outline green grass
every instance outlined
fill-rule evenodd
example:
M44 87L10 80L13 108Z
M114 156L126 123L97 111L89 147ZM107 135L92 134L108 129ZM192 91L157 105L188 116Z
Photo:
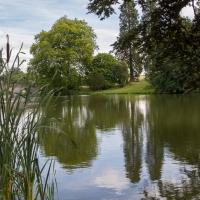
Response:
M142 79L138 82L129 83L127 86L121 87L121 88L117 86L107 90L103 90L94 92L88 89L90 88L87 87L83 87L80 92L80 94L150 94L154 93L154 89L150 86L150 84L143 79Z

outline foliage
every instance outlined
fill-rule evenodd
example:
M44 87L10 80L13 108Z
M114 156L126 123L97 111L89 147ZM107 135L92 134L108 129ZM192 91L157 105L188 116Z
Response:
M0 193L1 199L9 200L14 199L25 199L29 200L38 199L44 200L45 199L54 199L54 190L55 182L52 175L50 182L51 167L53 166L53 161L52 159L48 165L48 160L43 167L39 166L38 145L38 141L45 128L42 127L48 126L49 121L58 121L50 117L53 110L53 107L48 104L53 95L53 91L46 92L46 94L38 92L35 93L32 99L31 88L34 83L30 83L26 91L24 89L22 84L21 88L18 88L19 82L14 83L12 80L15 73L23 62L19 60L20 49L11 68L8 69L7 61L0 57L0 74L5 73L0 83L0 106L1 108L0 117ZM44 174L44 169L47 168L47 175ZM13 67L17 64L17 68Z
M105 81L104 76L99 73L95 73L95 74L90 75L88 81L89 88L92 90L100 90L104 89L105 85L106 85Z
M126 62L129 67L130 77L130 82L133 82L136 74L138 75L140 74L142 70L141 61L141 57L136 46L135 44L134 46L134 41L132 41L128 43L124 46L122 41L126 38L130 31L137 28L139 22L138 19L138 13L135 7L135 4L133 0L130 2L124 2L119 8L121 12L119 17L120 21L120 32L116 42L110 46L113 46L113 51L118 59L123 60Z
M171 76L170 81L174 80L182 84L178 86L179 89L175 88L170 90L171 93L172 91L183 92L198 91L200 83L200 61L199 57L200 35L199 27L200 21L200 5L199 1L190 0L184 0L180 1L172 0L157 0L149 1L141 0L137 3L142 7L143 12L143 16L141 21L136 30L134 29L130 30L129 34L124 38L121 44L125 46L132 41L136 41L134 45L138 45L141 55L143 55L145 64L150 64L150 69L152 64L156 64L152 67L155 69L155 65L159 71L156 70L159 76L155 76L158 81L160 74ZM87 7L89 12L90 13L94 13L103 19L104 19L114 13L114 9L112 6L118 2L117 0L111 1L102 1L91 0ZM181 16L181 12L185 6L191 6L194 13L194 19L189 22L185 17ZM167 88L162 88L168 84L162 85L164 79L157 82L157 87L161 91L169 91ZM165 70L167 67L169 60L171 69L167 74ZM160 53L158 52L158 48L163 51ZM176 62L176 66L172 64ZM132 0L125 0L130 2ZM174 77L174 71L176 71L175 75ZM174 81L172 85L176 84Z
M35 43L31 47L30 51L33 57L30 61L30 67L36 75L37 81L43 86L50 82L49 89L54 89L63 87L63 90L71 90L78 89L80 83L78 78L85 73L85 67L92 61L93 53L97 46L95 41L96 37L91 27L89 27L85 21L76 19L72 20L65 16L58 19L49 31L43 31L35 36Z
M91 74L95 74L98 73L104 76L105 80L109 86L110 85L117 83L125 83L127 80L128 73L127 68L127 66L122 62L119 63L111 54L104 53L100 53L95 56L94 57L91 63Z
M6 71L3 73L2 74L0 77L1 80L5 80L5 77L9 76L10 73L12 73L12 82L14 83L19 82L17 83L23 82L24 84L25 80L27 83L30 81L30 78L25 75L27 74L22 71L21 70L20 68L16 67L12 68L14 69L10 69ZM28 77L29 79L27 79ZM26 80L25 79L26 77Z
M108 17L115 13L114 7L113 6L120 3L120 1L118 0L106 0L108 1L102 0L89 0L89 2L87 6L88 12L89 13L93 13L98 16L101 20L103 20ZM194 0L184 0L180 1L172 0L151 0L152 3L157 3L160 7L161 5L162 9L161 11L165 10L166 13L175 17L177 17L177 16L184 7L189 4L192 3L192 6L194 6ZM135 4L136 3L141 6L143 11L146 9L150 0L135 0ZM133 0L124 0L124 2L130 2ZM171 19L166 19L169 20ZM164 12L163 13L160 14L163 14Z
M192 42L191 40L189 44L185 43L184 39L180 37L178 44L182 43L182 49L178 50L171 55L169 51L168 53L169 47L165 47L168 40L168 44L176 43L175 36L171 38L166 38L163 44L158 45L154 47L154 51L149 52L149 58L151 62L146 69L149 82L155 87L157 92L162 93L186 93L192 91L199 91L200 83L200 75L198 71L198 64L199 60L196 54L200 49L198 46L193 52L193 47L191 46ZM191 21L186 18L181 20L185 20L184 24L185 26L179 29L179 33L185 35L191 31L192 25ZM188 34L188 36L188 42L190 39Z
M89 0L91 2L87 4L88 13L94 13L102 20L108 17L114 13L115 13L113 6L112 8L113 3L114 5L119 3L119 1L117 0L106 0L108 1L100 0Z
M112 78L113 72L112 72L115 65L116 65L117 61L112 55L105 53L100 53L93 57L93 59L91 65L91 72L94 73L99 73L101 74L106 78L104 79L111 82Z
M128 68L125 62L123 61L119 61L121 62L118 62L115 66L113 74L114 78L113 82L116 83L120 84L118 85L123 85L127 83L128 83Z
M89 0L89 2L87 6L88 12L88 14L94 13L96 15L101 19L99 20L103 20L109 17L113 14L115 14L115 11L114 6L121 3L119 0ZM141 6L143 10L146 8L146 3L149 1L143 0L135 0L135 3L137 3ZM125 4L126 2L130 2L133 0L124 0ZM184 3L187 2L186 4L191 1L189 0L185 0ZM155 2L160 0L153 0L150 2ZM167 3L174 3L171 1ZM169 9L169 6L168 7Z

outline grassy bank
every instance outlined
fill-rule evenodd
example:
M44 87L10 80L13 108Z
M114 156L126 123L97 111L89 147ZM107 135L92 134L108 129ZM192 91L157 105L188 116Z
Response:
M123 87L117 87L117 86L107 90L98 91L94 92L88 89L90 88L87 87L83 87L81 91L80 90L80 94L150 94L154 93L154 89L151 87L149 83L144 80L144 78L141 78L139 82L137 82L131 83Z

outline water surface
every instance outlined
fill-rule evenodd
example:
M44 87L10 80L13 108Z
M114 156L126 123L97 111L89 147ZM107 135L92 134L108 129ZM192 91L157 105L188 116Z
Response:
M80 96L60 97L56 102L57 106L53 116L61 119L64 125L51 124L51 129L47 130L40 144L41 154L43 160L51 157L55 158L56 177L58 185L58 197L60 200L101 199L146 199L150 198L159 199L200 199L200 182L199 178L200 160L200 125L199 121L200 117L200 95L101 95L97 96ZM61 128L67 135L62 134L56 128ZM75 146L71 140L75 141Z

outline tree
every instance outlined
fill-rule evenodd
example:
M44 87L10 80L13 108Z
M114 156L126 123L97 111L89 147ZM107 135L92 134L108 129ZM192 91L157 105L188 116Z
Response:
M93 59L91 63L91 74L100 74L104 76L105 80L107 83L109 85L117 83L124 84L127 79L128 73L127 66L123 63L119 63L111 54L103 53L98 53ZM121 70L122 69L124 70Z
M146 68L147 77L152 86L155 88L158 93L181 93L188 92L188 87L194 80L196 85L197 84L199 83L198 79L197 81L194 79L199 77L198 73L197 72L195 76L195 73L191 74L186 73L189 67L192 69L193 65L195 66L193 62L193 58L190 58L187 56L180 57L182 51L189 51L190 47L190 45L184 44L183 40L184 49L177 51L172 57L168 51L168 48L161 44L156 46L154 50L148 57L149 58L151 63ZM185 24L187 28L188 32L191 27L191 23L189 19L185 18ZM179 31L181 32L185 33L185 28ZM165 41L169 40L169 44L173 42L169 38ZM195 50L199 51L199 47ZM198 88L197 86L195 90L199 89ZM180 39L179 43L180 41L181 43L181 37ZM188 62L191 61L191 63Z
M42 86L49 83L49 89L54 89L63 87L63 92L66 91L77 89L79 85L79 76L84 73L85 68L92 59L94 51L97 47L96 42L96 36L91 27L89 27L85 21L76 19L72 20L65 16L58 19L49 31L43 31L35 36L35 43L31 47L30 51L33 57L30 61L30 68L36 75L37 80Z
M27 83L29 82L28 78L30 78L18 67L12 67L12 68L5 71L4 72L0 77L1 80L5 80L5 77L11 76L9 75L12 74L12 80L10 80L14 83L19 83L24 82L22 83L27 82Z
M145 42L142 47L144 54L145 59L142 60L148 60L148 66L146 66L147 76L149 81L155 88L157 92L162 93L186 93L192 91L198 91L200 84L200 77L196 69L199 64L198 53L199 55L199 46L195 46L198 42L199 38L199 31L195 23L195 19L192 21L182 16L175 11L171 12L167 6L164 1L156 5L155 2L147 1L144 14L142 20L140 27L140 33L142 37ZM170 6L179 9L184 4L179 4L175 2ZM193 7L196 14L198 13L197 8ZM159 16L162 19L158 19Z
M115 11L113 7L113 6L120 3L120 1L118 0L106 0L108 1L102 0L89 0L89 2L87 6L88 12L89 13L93 13L99 17L101 21L102 20L105 20L104 19L109 17L116 12ZM183 8L191 3L194 9L195 5L194 4L194 0L183 0L179 1L175 0L151 0L152 3L156 3L158 8L160 7L162 12L160 13L161 15L167 13L172 16L177 17ZM135 4L136 3L141 6L143 11L145 11L148 4L149 4L149 0L135 0ZM124 0L124 2L130 2L133 0ZM199 4L199 2L196 3ZM169 20L168 18L167 21Z
M114 82L120 84L118 85L122 86L128 82L128 68L127 64L123 61L118 61L118 62L115 67L114 70Z
M125 39L132 29L136 29L138 25L139 21L138 20L138 11L136 10L134 1L129 2L124 2L119 8L121 12L119 17L120 21L120 32L116 42L110 46L113 46L113 51L118 59L126 61L129 67L130 73L130 82L133 82L135 77L134 78L134 74L140 74L142 70L141 61L141 59L138 51L135 45L134 46L134 41L132 41L124 46L123 43L124 37Z
M94 57L91 63L91 73L94 74L98 73L104 76L105 80L110 84L114 81L112 81L113 77L113 72L114 68L117 63L117 61L112 55L105 53L100 53L95 56Z
M138 35L138 45L141 53L147 55L151 55L156 54L158 49L162 49L162 53L154 61L158 64L162 64L161 60L168 60L173 62L174 58L179 65L179 68L184 61L184 66L181 70L177 70L181 73L176 75L176 79L183 80L183 79L187 80L182 88L182 92L198 91L200 87L200 61L199 57L200 51L200 7L200 2L196 0L196 6L194 0L153 0L151 1L141 0L137 2L142 8L145 15L149 14L145 19L141 21L136 31L131 30L129 35L123 40L123 45L125 45L131 41L134 41ZM90 13L94 13L98 15L102 20L114 13L113 5L120 2L116 0L102 1L104 0L91 0L87 7L89 12ZM194 18L191 22L190 26L187 25L185 18L181 16L181 12L184 7L189 5L193 8ZM159 70L164 72L165 66L162 69L161 65ZM149 9L149 5L154 5L153 9ZM169 75L174 74L169 71ZM124 0L127 1L132 1L130 0ZM150 63L152 62L150 58Z

